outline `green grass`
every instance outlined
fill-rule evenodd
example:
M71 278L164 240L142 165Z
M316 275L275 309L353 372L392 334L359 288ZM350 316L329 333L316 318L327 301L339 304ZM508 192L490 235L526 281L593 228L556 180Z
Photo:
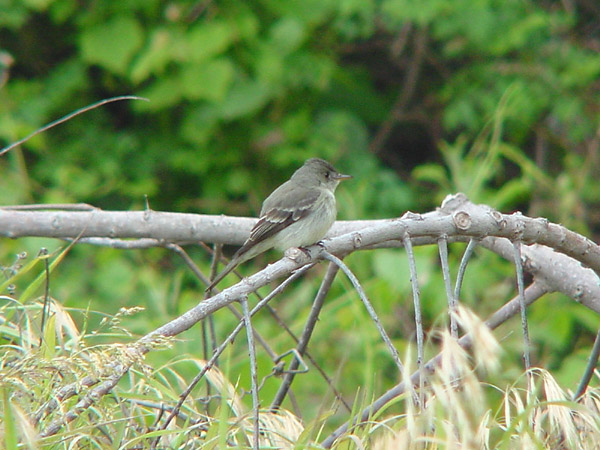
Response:
M122 322L127 315L142 312L124 310L114 317L105 319L98 332L79 333L71 313L82 313L63 309L53 302L42 346L38 330L41 304L37 302L21 305L4 297L0 312L4 320L0 329L0 390L2 394L1 441L5 448L64 449L112 449L147 448L160 436L159 448L250 448L252 440L252 413L234 363L247 354L242 342L232 347L221 360L221 369L214 368L207 373L205 385L201 383L184 403L180 413L164 431L161 426L194 374L203 366L205 361L188 354L178 354L181 341L169 340L151 351L172 355L168 362L154 365L137 357L129 343L93 344L93 340L132 341ZM502 371L502 348L494 336L475 315L466 309L461 309L458 317L462 329L473 334L476 345L467 353L444 329L434 330L428 351L441 351L441 363L434 375L427 377L425 389L418 396L406 395L394 400L369 420L341 437L333 446L337 449L453 449L573 448L594 449L600 445L600 428L598 418L598 389L591 389L579 403L574 402L548 371L537 367L510 381ZM337 414L347 420L358 415L381 391L379 386L354 386L356 396L352 414L342 414L329 393L316 395L302 382L295 394L301 406L306 398L312 397L319 405L319 414L309 418L311 407L301 411L304 421L285 409L275 413L263 410L260 414L262 448L314 448L331 430L330 419ZM132 364L131 368L111 392L94 400L89 408L77 412L76 405L89 388L83 384L87 375L105 381L119 364ZM40 433L69 411L76 411L74 420L50 436L40 439ZM72 386L78 393L63 398L58 407L49 406L65 386ZM378 358L367 358L365 372L378 373ZM405 364L414 368L413 352L408 349ZM267 391L260 390L262 405L268 405Z

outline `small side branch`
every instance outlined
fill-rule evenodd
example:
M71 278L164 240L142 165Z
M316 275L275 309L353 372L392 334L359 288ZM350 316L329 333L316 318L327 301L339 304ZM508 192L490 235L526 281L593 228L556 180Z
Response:
M424 335L422 321L422 315L420 299L420 291L418 283L416 264L411 239L409 235L405 234L403 241L407 254L411 277L411 284L412 288L415 313L416 339L417 343L417 362L418 372L420 375L419 380L420 404L422 404L423 385L424 383L422 373L424 354Z
M448 237L444 236L438 240L438 246L443 276L447 298L449 312L451 336L456 339L458 338L458 331L456 319L457 309L457 299L454 295L451 284L450 267L449 269L447 238Z
M375 324L381 336L388 348L400 372L402 373L404 369L397 350L394 346L382 325L373 307L358 280L350 270L340 259L324 250L323 253L323 257L337 265L345 274L350 280L360 297L371 318Z
M598 361L600 356L600 330L599 328L586 368L576 392L574 396L574 400L577 401L582 397L586 390L597 366Z
M329 291L339 269L337 265L330 261L327 271L316 296L303 332L298 342L296 349L299 355L304 355L315 327L326 296ZM291 362L281 385L270 407L271 411L279 408L288 392L297 370L300 364L299 358L294 358Z
M530 342L527 317L524 295L524 277L520 242L513 242L514 256L514 260L516 268L516 272L520 310L524 344L524 353L523 355L526 372L531 368L530 351Z
M362 411L359 418L350 424L347 423L341 426L320 443L325 448L330 448L337 439L349 431L350 427L358 426L366 421L384 407L390 401L406 392L407 386L402 382L393 387L377 399L369 406ZM497 311L486 321L486 325L493 329L497 327L516 314L520 311L520 300L517 295ZM549 289L542 283L533 282L525 291L524 294L525 305L529 305L547 293ZM424 369L432 373L441 360L441 354L439 354L424 365ZM468 334L459 339L458 343L461 347L466 349L472 347L472 337ZM418 382L421 377L419 369L411 375L411 383L414 384Z
M259 415L260 405L258 393L258 384L257 365L254 339L248 307L247 297L243 297L240 301L242 307L244 328L246 329L250 363L251 379L251 387L253 407L253 450L258 450L259 446Z
M462 288L462 284L466 270L467 265L474 251L477 246L478 241L475 239L470 239L466 249L461 260L457 276L454 293L454 298L458 300L460 297L460 293Z

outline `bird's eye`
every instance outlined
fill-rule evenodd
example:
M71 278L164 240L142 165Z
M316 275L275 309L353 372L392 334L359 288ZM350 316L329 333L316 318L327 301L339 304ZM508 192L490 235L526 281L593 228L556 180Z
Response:
M331 176L331 173L330 172L326 172L325 175L328 180Z

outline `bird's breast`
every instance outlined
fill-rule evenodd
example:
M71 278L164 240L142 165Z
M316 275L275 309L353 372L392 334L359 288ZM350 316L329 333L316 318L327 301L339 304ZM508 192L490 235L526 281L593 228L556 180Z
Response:
M322 239L334 222L337 214L335 197L332 192L325 191L317 202L313 210L305 216L300 219L283 230L277 236L277 241L274 246L280 250L284 251L291 247L304 247L314 244Z

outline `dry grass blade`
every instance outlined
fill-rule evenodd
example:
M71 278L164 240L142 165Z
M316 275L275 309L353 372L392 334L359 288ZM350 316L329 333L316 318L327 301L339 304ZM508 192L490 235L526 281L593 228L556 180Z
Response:
M263 448L285 449L294 447L304 430L304 427L299 419L290 412L284 409L274 411L261 411L259 418L259 427L260 431L259 440L259 445ZM254 438L253 421L253 417L248 417L244 419L244 427L252 438Z

